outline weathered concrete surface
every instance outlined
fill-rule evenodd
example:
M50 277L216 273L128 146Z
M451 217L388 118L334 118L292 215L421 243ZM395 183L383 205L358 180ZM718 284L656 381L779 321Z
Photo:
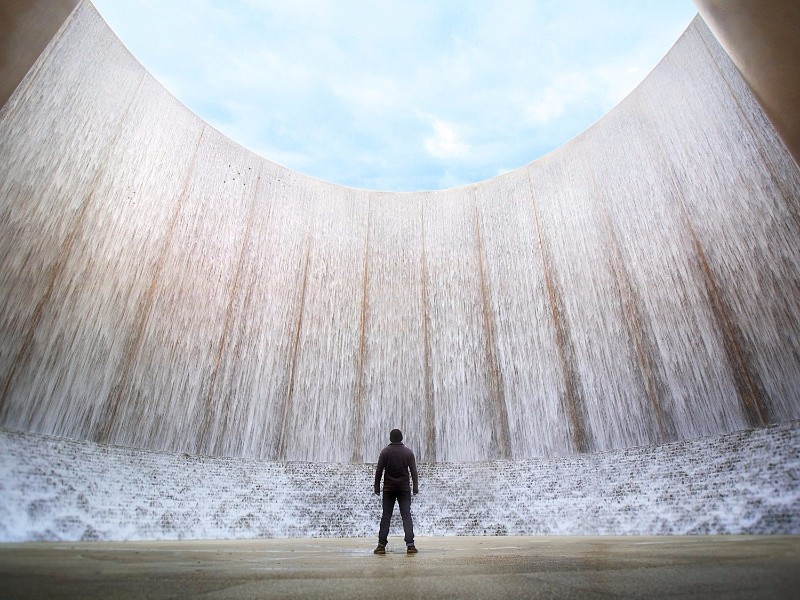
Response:
M407 556L399 538L391 539L387 556L372 555L374 541L365 539L325 540L284 540L98 543L0 545L0 598L175 598L180 597L233 599L256 598L542 598L795 598L800 581L800 536L701 536L697 537L455 537L418 539L419 555Z
M753 2L749 0L694 0L702 16L753 91L796 161L800 165L800 111L796 110L800 102L800 38L797 34L800 23L800 4L795 0L771 0L767 2Z
M0 107L5 103L47 45L77 4L79 0L4 0L0 5Z

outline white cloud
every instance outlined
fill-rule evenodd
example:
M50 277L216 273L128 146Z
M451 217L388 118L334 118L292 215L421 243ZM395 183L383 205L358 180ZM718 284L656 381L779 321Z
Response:
M438 119L433 119L431 124L433 129L433 135L426 138L424 144L425 148L430 155L439 158L463 158L469 155L470 149L469 145L462 140L459 132L454 124Z
M537 101L526 106L524 113L524 122L530 125L545 125L565 114L571 105L579 103L585 99L595 97L600 82L592 74L578 73L574 73L558 76L541 94Z
M445 170L442 176L438 179L438 189L447 189L467 185L473 182L471 180L460 175L451 170Z
M375 78L361 81L354 81L336 82L333 86L334 93L344 101L352 105L363 109L380 111L391 109L397 106L401 95L399 87L394 81L382 78Z
M540 125L546 124L556 118L562 115L569 100L569 94L551 87L545 90L541 99L537 102L526 107L524 113L525 122L529 124Z

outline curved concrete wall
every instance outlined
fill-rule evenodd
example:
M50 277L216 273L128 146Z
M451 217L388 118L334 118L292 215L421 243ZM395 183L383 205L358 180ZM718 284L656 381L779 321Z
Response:
M356 462L373 459L391 427L400 426L421 461L471 461L594 452L735 431L800 418L800 172L750 92L703 22L698 18L646 81L603 120L552 154L499 178L447 191L404 194L347 189L299 175L249 153L205 124L162 89L125 50L87 1L81 3L0 112L0 425L9 428L147 449L285 460Z

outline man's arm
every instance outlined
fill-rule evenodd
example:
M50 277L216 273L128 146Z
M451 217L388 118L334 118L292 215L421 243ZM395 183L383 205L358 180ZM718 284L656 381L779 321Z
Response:
M416 467L416 461L414 455L412 451L410 458L409 465L409 469L411 474L413 487L412 490L415 495L419 493L418 480L418 475Z
M380 493L380 483L381 479L385 466L385 457L382 451L378 460L375 473L374 488L374 494L379 495Z

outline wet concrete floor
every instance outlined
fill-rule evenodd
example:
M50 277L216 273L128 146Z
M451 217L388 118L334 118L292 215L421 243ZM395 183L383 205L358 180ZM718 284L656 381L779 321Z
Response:
M0 598L164 599L171 598L247 599L252 598L381 598L698 598L800 598L800 536L695 536L687 537L430 537L417 539L418 555L407 555L401 539L391 538L386 556L373 555L375 541L364 539L286 539L225 541L38 543L0 544Z

